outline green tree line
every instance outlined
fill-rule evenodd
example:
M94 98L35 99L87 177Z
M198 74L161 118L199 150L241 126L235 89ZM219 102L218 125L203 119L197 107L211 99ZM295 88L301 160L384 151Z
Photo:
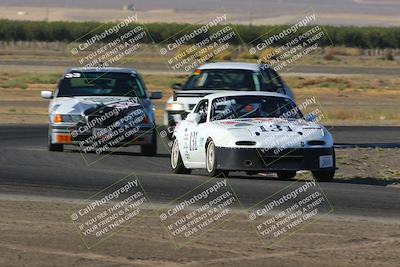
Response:
M57 22L0 20L0 41L40 41L81 42L83 38L87 39L108 29L113 27L117 23L85 22ZM324 30L326 34L318 41L321 46L327 46L332 45L365 48L400 48L400 27L366 27L344 26L321 26ZM150 23L143 25L151 38L146 38L142 41L149 42L161 43L171 41L172 36L178 37L182 35L190 33L202 25L198 25L179 23ZM256 26L252 25L230 25L240 38L233 38L228 41L233 44L247 44L260 42L264 39L274 34L278 34L290 26L284 25L277 26L269 25ZM208 32L197 36L190 41L193 43L202 40L205 36L210 35L219 30L225 26L212 27ZM138 26L133 24L125 27L121 28L117 34L123 34ZM293 38L293 34L274 43L276 45L281 45ZM311 29L313 26L300 28L295 34L299 35ZM112 41L116 36L110 35L103 41Z

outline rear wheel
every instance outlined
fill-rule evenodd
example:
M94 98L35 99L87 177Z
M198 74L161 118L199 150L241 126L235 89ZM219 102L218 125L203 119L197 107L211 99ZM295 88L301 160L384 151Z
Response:
M157 137L155 132L153 132L151 143L152 144L142 145L141 146L141 153L146 156L155 156L157 153Z
M220 175L226 177L230 176L229 175L229 172L230 171L217 169L217 165L216 150L214 142L212 140L208 142L206 153L206 168L209 175L210 176L212 177Z
M317 181L322 182L330 182L334 179L335 171L336 170L330 170L328 171L312 171L313 176Z
M280 179L287 180L291 179L296 176L296 171L278 171L277 174Z
M172 148L170 162L171 168L174 173L179 174L190 174L191 172L191 170L186 168L183 163L182 158L180 154L179 147L177 139L175 139Z

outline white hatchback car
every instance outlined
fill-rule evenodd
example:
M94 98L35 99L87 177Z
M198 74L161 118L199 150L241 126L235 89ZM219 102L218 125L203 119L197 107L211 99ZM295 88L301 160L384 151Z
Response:
M256 91L275 92L293 98L293 94L291 90L274 70L262 64L235 62L220 62L218 63L207 63L197 68L188 79L184 85L176 84L172 87L175 91L174 96L167 99L164 115L164 125L168 126L172 134L173 127L189 113L202 97L209 94L226 91Z
M335 173L335 155L332 136L325 127L318 124L315 120L314 115L304 117L292 99L281 94L264 92L228 92L209 95L201 99L185 120L180 122L175 128L173 136L173 143L170 163L172 170L176 173L190 173L192 169L206 169L211 177L222 173L226 176L232 171L245 171L250 174L266 171L276 172L281 179L288 179L294 177L299 170L310 170L318 181L331 181Z

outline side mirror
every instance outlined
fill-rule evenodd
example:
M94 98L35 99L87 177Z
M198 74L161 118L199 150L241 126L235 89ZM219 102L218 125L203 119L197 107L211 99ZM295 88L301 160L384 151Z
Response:
M172 85L171 88L175 90L180 90L182 88L182 84L180 83L176 83Z
M163 96L162 92L151 92L150 99L161 99Z
M186 118L187 121L198 124L198 123L200 120L200 115L197 113L189 113Z
M305 121L312 122L316 122L318 118L316 114L312 113L310 113L305 116Z
M53 93L50 91L41 91L41 97L45 99L52 99L53 97Z

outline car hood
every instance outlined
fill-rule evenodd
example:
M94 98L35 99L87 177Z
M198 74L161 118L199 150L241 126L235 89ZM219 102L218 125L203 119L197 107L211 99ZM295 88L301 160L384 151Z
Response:
M233 138L220 138L226 142L251 141L255 141L258 147L263 147L267 146L276 147L288 146L293 147L306 147L307 141L314 140L323 140L327 146L332 144L331 137L324 127L315 122L308 122L303 120L268 118L252 118L250 119L244 119L224 120L212 122L216 127L223 129L223 132ZM226 145L235 146L234 143L230 143Z
M142 106L145 108L150 105L149 100L145 99L140 99L133 97L119 97L100 96L96 97L92 96L81 96L77 97L59 97L54 99L51 103L49 107L49 114L75 114L88 115L88 112L95 112L95 111L105 107L110 108L138 108Z

